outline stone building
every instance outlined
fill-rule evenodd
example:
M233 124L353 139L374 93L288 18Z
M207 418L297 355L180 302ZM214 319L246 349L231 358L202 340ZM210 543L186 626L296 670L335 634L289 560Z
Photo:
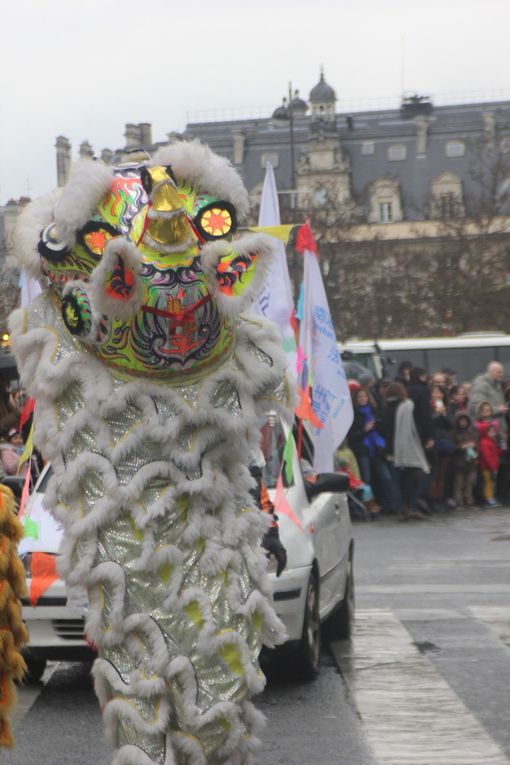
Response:
M432 99L416 95L404 98L398 108L363 111L345 111L323 72L306 101L297 92L266 117L189 122L182 136L171 132L164 142L153 142L150 123L126 124L124 146L114 152L103 150L101 159L115 162L125 151L152 151L171 140L198 138L231 160L242 176L257 210L267 161L274 165L283 220L298 223L309 217L320 244L321 261L339 336L398 336L493 329L510 330L510 312L504 310L510 296L507 276L510 270L510 101L435 106ZM70 148L67 138L57 138L58 182L64 183L69 170ZM299 260L289 252L295 282L299 280ZM80 156L92 156L88 141L80 145Z

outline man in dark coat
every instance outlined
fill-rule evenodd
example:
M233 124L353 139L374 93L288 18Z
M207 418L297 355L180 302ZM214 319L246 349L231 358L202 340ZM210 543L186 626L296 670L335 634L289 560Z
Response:
M424 369L417 367L413 367L410 376L410 381L407 388L409 398L414 402L414 410L413 414L417 430L424 448L428 452L434 447L434 427L430 393L427 381L427 373Z

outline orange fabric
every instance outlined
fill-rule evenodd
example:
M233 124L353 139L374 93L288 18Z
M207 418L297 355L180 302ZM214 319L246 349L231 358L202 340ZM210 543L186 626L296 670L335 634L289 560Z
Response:
M33 553L31 563L31 579L29 596L30 604L34 607L43 593L51 586L51 584L59 578L56 569L56 560L55 556L45 553Z
M300 419L309 421L314 428L323 428L324 425L314 412L311 400L309 383L304 390L298 383L297 390L299 401L294 411L296 416Z
M278 478L274 502L275 510L278 515L283 514L287 515L299 528L303 528L301 521L296 515L287 501L283 484L281 473Z
M261 477L260 484L260 507L262 511L267 513L271 515L274 513L274 506L270 498L265 481ZM277 522L273 519L270 525L271 528L277 528L278 526Z

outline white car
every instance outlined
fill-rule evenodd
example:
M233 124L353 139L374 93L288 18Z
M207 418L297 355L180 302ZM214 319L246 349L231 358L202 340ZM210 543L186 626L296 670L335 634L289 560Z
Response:
M326 628L328 636L340 639L350 639L354 616L354 577L353 566L354 546L347 497L348 479L345 474L334 473L314 476L310 469L313 459L313 444L307 432L304 428L299 439L301 443L301 460L294 447L292 457L292 479L285 489L285 500L293 516L276 506L281 540L288 553L287 566L279 578L271 572L275 610L286 626L287 638L295 673L303 679L313 679L319 672L320 660L321 626ZM285 473L281 464L283 450L288 434L278 419L271 418L263 430L262 449L267 463L263 473L273 503L277 502L277 476ZM293 435L298 436L296 426Z
M28 667L30 680L39 680L44 672L48 660L69 661L90 660L95 655L84 639L84 609L80 608L80 604L72 605L64 582L58 577L39 598L33 608L28 597L22 599L22 615L29 631L29 645L22 651ZM24 514L20 519L24 526L25 534L18 547L18 551L24 566L27 579L27 590L30 595L33 554L44 553L57 557L62 535L62 528L42 505L45 489L51 474L51 466L46 466L41 474L29 499Z
M353 544L347 497L347 477L342 474L317 475L314 482L305 480L302 467L313 460L311 440L305 430L302 436L302 459L298 460L296 448L292 451L293 477L284 492L289 514L277 508L281 540L287 551L288 563L280 577L276 578L274 562L270 562L270 575L273 585L275 609L286 626L288 641L297 674L304 679L311 679L319 673L321 625L326 622L331 635L341 639L350 637L354 611ZM23 603L23 617L28 627L30 639L25 655L32 679L40 679L48 660L85 660L94 656L84 637L84 615L87 603L73 592L70 598L64 582L58 578L44 593L33 608L27 599ZM57 556L63 530L41 503L52 468L47 466L41 475L30 498L22 520L25 527L25 536L20 544L19 551L30 583L32 555L40 551ZM282 453L288 434L278 418L270 417L263 431L263 450L266 461L264 476L271 498L275 501L277 477L282 471Z

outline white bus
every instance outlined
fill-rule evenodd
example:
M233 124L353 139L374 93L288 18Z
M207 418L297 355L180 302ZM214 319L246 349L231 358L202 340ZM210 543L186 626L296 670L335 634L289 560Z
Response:
M501 361L505 368L505 378L510 380L510 335L500 332L462 334L454 337L443 337L392 339L373 341L348 341L339 345L343 358L359 362L369 369L377 377L386 377L392 379L396 376L399 365L404 361L409 361L415 366L423 368L430 374L446 370L454 372L459 383L470 381L479 374L485 371L488 363L493 360Z

